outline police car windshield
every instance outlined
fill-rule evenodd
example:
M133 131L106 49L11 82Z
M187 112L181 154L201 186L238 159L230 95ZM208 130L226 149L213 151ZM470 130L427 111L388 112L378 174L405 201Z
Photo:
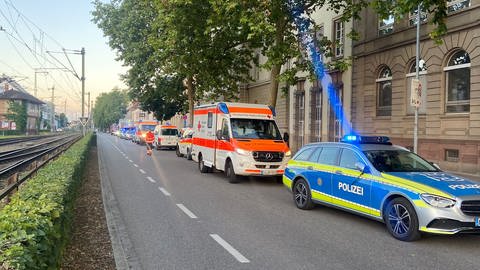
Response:
M231 125L233 138L242 139L263 139L278 140L282 140L280 133L274 121L272 120L250 119L231 119Z
M404 150L369 150L364 152L366 156L376 169L381 172L435 172L440 171L427 161L423 159L417 155L411 152Z

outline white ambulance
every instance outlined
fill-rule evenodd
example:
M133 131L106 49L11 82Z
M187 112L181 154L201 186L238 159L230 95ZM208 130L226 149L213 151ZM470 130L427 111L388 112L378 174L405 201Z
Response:
M198 163L199 170L203 173L209 172L215 169L223 171L231 183L239 182L237 175L266 176L281 176L290 157L291 153L287 145L283 140L275 121L275 111L266 105L221 102L195 107L194 112L194 134L192 140L192 159Z
M155 138L154 143L155 149L159 150L164 147L166 148L175 149L177 145L179 139L178 134L178 130L176 126L170 125L158 125L155 127L154 134Z

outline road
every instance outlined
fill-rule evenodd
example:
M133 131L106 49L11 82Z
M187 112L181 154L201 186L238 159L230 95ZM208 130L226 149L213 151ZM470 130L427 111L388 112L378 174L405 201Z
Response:
M427 236L416 242L407 243L396 240L390 236L382 223L330 208L319 206L309 211L303 211L296 208L287 189L272 179L248 178L237 184L229 184L222 173L200 174L196 163L176 156L174 151L154 151L153 156L147 156L145 148L106 134L99 134L97 138L104 198L118 269L324 269L480 269L479 235Z

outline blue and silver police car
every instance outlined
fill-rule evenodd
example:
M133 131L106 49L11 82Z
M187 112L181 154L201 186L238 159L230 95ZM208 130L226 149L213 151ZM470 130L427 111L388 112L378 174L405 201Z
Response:
M480 232L480 183L443 172L436 166L405 148L391 144L388 137L365 137L348 135L340 142L313 143L305 146L290 160L283 176L283 183L292 191L295 204L300 209L310 209L317 203L331 206L366 216L385 223L388 230L393 237L403 241L411 241L419 239L422 232L442 234L453 234L461 232Z

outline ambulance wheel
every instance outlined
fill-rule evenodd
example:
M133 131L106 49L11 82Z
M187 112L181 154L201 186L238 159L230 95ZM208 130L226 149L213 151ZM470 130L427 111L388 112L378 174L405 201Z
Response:
M384 213L384 219L387 228L390 234L395 238L399 240L408 242L418 240L421 236L419 229L419 224L417 215L414 208L408 200L402 197L399 197L392 200L386 205Z
M199 155L199 158L198 167L201 173L205 173L209 172L209 168L206 166L205 165L203 160L202 155Z
M237 183L239 182L239 178L235 173L233 165L231 161L232 160L227 160L227 164L226 162L224 173L225 171L225 175L228 179L230 184L231 183Z
M186 156L187 160L192 160L191 150L187 148L187 155Z
M182 157L183 156L180 152L178 144L176 147L176 153L177 157Z
M303 178L296 181L293 187L293 198L296 205L299 209L305 210L309 210L313 208L314 204L311 198L311 193L308 185L306 181Z

